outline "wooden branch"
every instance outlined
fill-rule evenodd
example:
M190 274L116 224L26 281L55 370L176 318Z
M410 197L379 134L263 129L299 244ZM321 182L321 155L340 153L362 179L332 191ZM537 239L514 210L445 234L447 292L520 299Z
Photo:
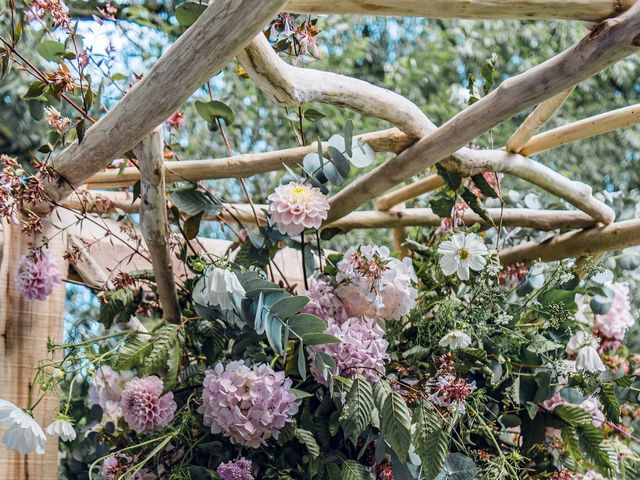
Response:
M332 223L326 224L323 228L336 228L346 231L358 228L391 228L413 226L439 226L442 220L428 208L412 208L410 209L394 209L388 212L374 211L362 211L354 212ZM594 219L581 211L517 209L503 209L503 224L507 226L531 228L547 231L547 230L590 227L595 224ZM94 191L85 193L81 202L75 194L64 201L64 207L92 212L93 205L104 205L106 200L112 203L112 207L128 213L135 213L140 206L140 201L132 203L130 195L123 192L99 192ZM246 224L255 224L255 218L249 204L224 204L225 210L218 215L205 217L206 220L215 220L221 218L228 222L234 220L229 212ZM471 211L467 211L462 219L468 224L479 223L483 225L491 225ZM255 205L261 225L266 224L266 215L267 205ZM501 208L487 209L491 217L497 225L501 214ZM102 201L87 200L93 198L102 197Z
M606 251L622 249L633 246L640 245L640 219L634 219L614 223L609 225L582 231L569 232L552 238L541 243L529 242L504 250L500 254L500 260L505 266L520 262L527 264L539 259L546 262L574 257L593 256Z
M238 59L254 83L270 97L276 104L297 106L309 102L317 102L344 107L365 115L386 120L411 137L419 138L436 128L416 105L404 97L389 90L375 86L367 82L342 75L308 68L295 67L282 60L273 49L264 35L260 34L238 55Z
M287 3L286 10L295 13L380 15L395 16L419 16L431 18L493 19L558 19L596 21L615 15L631 6L635 0L518 0L393 0L291 0Z
M158 127L150 134L145 137L134 149L141 175L141 197L140 206L141 230L151 258L159 301L162 307L164 318L171 323L178 323L181 318L181 310L174 278L172 256L169 249L167 241L170 232L169 228L166 205L164 170L164 141L162 127Z
M498 225L502 213L502 223L507 226L529 228L545 231L560 229L581 228L593 226L595 222L589 215L579 211L518 209L507 209L491 208L487 210L494 224ZM346 231L358 228L370 229L375 228L393 228L415 226L440 226L442 219L427 208L411 208L402 210L392 210L387 212L375 211L357 211L324 226L323 229L335 228ZM486 226L493 226L471 210L467 210L463 217L465 224L470 225L477 223Z
M285 0L226 0L216 2L207 8L198 19L167 51L155 64L146 76L131 89L113 109L87 130L82 143L75 142L53 159L52 166L66 181L63 185L55 181L47 186L47 192L52 201L58 201L70 192L72 186L79 186L89 177L108 165L110 161L130 150L146 135L173 113L191 94L222 69L247 42L261 31L264 25L280 11L286 2ZM46 211L49 206L41 205L40 210Z
M429 134L396 157L356 180L332 198L328 222L338 219L394 186L410 178L448 156L475 138L526 108L550 98L588 78L604 68L637 51L640 44L638 33L640 29L640 2L619 17L605 21L597 26L581 41L564 52L522 74L506 80L495 90L457 115L437 130Z
M533 136L520 151L521 154L529 156L579 140L588 138L640 123L640 104L636 104L580 120Z
M438 175L430 175L384 195L380 196L376 202L376 209L380 211L387 211L397 205L426 193L436 190L444 186L444 180Z
M567 98L575 88L573 87L549 99L537 106L534 111L530 114L509 139L506 144L506 150L513 153L518 153L527 143L531 138L553 115L564 103Z
M232 157L213 159L173 161L165 162L165 173L167 182L186 180L193 181L208 179L233 178L243 178L262 173L281 170L284 164L291 167L295 167L302 163L304 156L310 153L317 152L317 145L313 145L263 153L237 155ZM354 136L354 138L370 145L376 152L397 152L401 151L414 142L396 128ZM130 186L140 179L140 171L134 167L127 167L122 170L116 169L105 170L90 177L87 181L87 187L91 189L108 188L116 188ZM323 143L326 151L327 143Z
M615 211L604 203L596 199L592 194L592 187L581 182L571 180L552 169L531 159L518 154L511 154L503 150L474 150L472 158L463 158L459 163L448 160L442 162L446 168L457 173L462 176L470 176L486 172L499 172L513 175L541 188L572 204L598 221L606 224L611 223L615 220Z

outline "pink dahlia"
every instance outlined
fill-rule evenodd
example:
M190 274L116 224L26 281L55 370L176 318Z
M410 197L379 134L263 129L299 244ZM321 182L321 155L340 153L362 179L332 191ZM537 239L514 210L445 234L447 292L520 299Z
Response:
M346 311L342 302L336 295L332 286L324 280L319 280L311 279L309 290L304 293L309 298L309 302L304 308L304 312L317 316L322 319L327 320L330 318L340 324L348 318Z
M327 333L340 339L341 343L326 344L308 347L311 363L311 373L320 384L327 385L327 372L320 369L316 366L315 358L318 352L323 352L332 358L337 366L329 373L351 378L359 374L373 382L377 381L385 372L385 362L388 358L387 351L388 343L383 337L385 332L377 323L367 318L358 318L354 317L347 320L340 325L329 318Z
M269 206L271 217L281 233L287 234L292 237L299 235L307 228L319 228L323 220L327 218L327 213L329 209L329 204L326 197L319 189L306 184L294 182L285 185L278 186L268 198L271 202Z
M125 421L132 429L139 433L164 427L173 419L176 407L172 392L162 395L164 386L163 381L156 376L139 377L133 378L127 385L122 393L121 404Z
M606 339L619 340L623 339L628 329L634 325L635 321L630 311L629 288L628 283L612 283L606 286L614 291L614 296L611 308L605 315L596 315L594 328L598 334Z
M52 291L55 285L59 285L62 279L60 271L53 256L49 250L42 249L34 251L22 257L20 262L16 279L18 291L23 296L29 300L45 300Z
M222 480L254 480L252 473L252 462L243 457L238 460L226 463L222 463L218 466L216 471Z
M381 321L388 319L398 320L405 315L409 313L416 303L417 291L413 285L418 280L409 257L399 260L391 257L388 247L370 246L348 248L343 258L337 265L338 271L336 278L338 282L335 292L342 301L349 316L354 317L366 316Z
M203 404L199 410L204 416L204 425L209 426L214 434L221 433L235 443L253 448L257 448L271 437L277 439L281 430L293 417L298 411L299 406L295 396L290 390L292 383L291 379L285 377L284 372L275 372L267 363L249 368L241 361L232 361L225 366L220 362L204 377Z

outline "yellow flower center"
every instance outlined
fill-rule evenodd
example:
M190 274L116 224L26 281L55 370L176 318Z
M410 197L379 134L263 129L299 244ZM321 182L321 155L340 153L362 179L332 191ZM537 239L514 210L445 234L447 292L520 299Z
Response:
M461 260L466 260L470 255L470 253L465 249L461 249L459 252L459 256Z
M309 189L303 185L299 185L292 188L291 193L291 198L292 202L298 202L303 201L307 199L309 195Z

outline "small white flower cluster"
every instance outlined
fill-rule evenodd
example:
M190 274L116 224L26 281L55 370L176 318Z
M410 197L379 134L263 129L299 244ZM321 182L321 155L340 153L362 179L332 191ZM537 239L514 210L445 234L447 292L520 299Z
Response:
M8 426L2 440L5 445L8 449L16 450L24 455L34 453L41 455L45 453L46 436L42 428L34 418L30 412L22 409L10 402L0 399L0 425L4 425ZM52 423L47 427L46 432L53 437L58 437L65 441L73 441L76 437L76 433L68 417L58 414Z

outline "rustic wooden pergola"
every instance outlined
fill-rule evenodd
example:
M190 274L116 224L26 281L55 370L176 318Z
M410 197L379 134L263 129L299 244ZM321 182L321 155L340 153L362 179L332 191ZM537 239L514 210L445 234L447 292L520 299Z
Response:
M483 172L498 172L518 177L575 206L573 210L489 209L489 216L502 224L546 231L560 229L568 231L543 243L528 242L499 252L503 264L588 256L640 244L640 219L616 222L614 210L593 196L591 187L563 176L532 158L537 153L640 122L640 106L634 105L537 133L561 106L577 84L640 49L640 3L631 0L311 0L220 0L213 2L115 107L88 129L81 144L73 143L52 160L52 166L66 181L46 184L50 202L35 207L45 220L45 236L54 238L48 245L63 266L63 251L73 245L84 255L76 270L88 285L101 285L109 281L108 272L117 265L122 246L100 241L100 234L72 227L77 218L68 209L96 217L110 207L141 214L141 231L149 256L128 268L154 268L160 302L168 321L180 318L171 256L168 249L165 182L246 177L300 164L305 155L318 150L314 145L258 154L177 162L164 160L161 124L202 85L236 56L254 83L278 104L292 106L313 102L335 105L390 122L392 129L362 134L357 138L379 152L391 152L396 156L360 177L331 198L330 216L323 228L393 228L396 239L401 239L404 226L438 225L441 219L427 208L404 208L404 202L444 186L440 177L431 175L391 190L440 162L445 168L466 177ZM478 19L562 19L596 22L585 38L565 51L527 71L502 82L494 91L456 115L442 126L436 126L407 98L360 80L333 73L292 66L279 58L260 31L281 10L297 13L332 13ZM24 301L13 285L18 261L36 239L22 236L18 228L5 222L2 226L0 272L0 397L25 406L28 382L37 363L47 355L47 338L62 339L65 292L61 286L44 302ZM21 457L0 448L0 479L52 479L58 462L56 444L52 441L45 456ZM534 109L502 149L473 150L465 146L500 123L535 105ZM247 223L266 221L259 205L255 216L251 205L232 204L212 220L223 220L231 215ZM109 163L131 149L136 153L140 169L104 170ZM105 190L130 185L141 180L142 198L133 204L125 193ZM57 406L51 400L41 403L35 413L44 424ZM202 239L203 248L222 253L229 243ZM376 210L362 211L357 208L376 198ZM464 221L487 223L476 214L467 213ZM281 259L282 270L291 263Z

